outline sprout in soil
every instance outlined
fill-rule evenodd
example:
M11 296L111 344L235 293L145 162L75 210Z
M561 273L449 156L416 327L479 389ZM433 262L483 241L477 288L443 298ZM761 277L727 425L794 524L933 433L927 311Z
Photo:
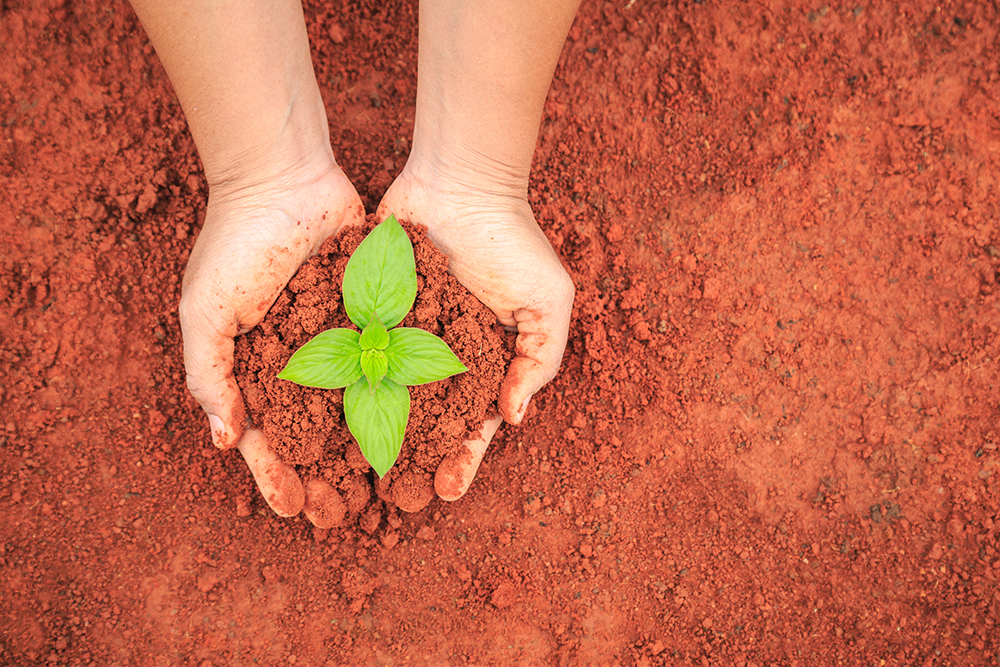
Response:
M392 214L365 238L350 258L344 274L342 289L346 314L362 332L344 328L331 329L318 334L295 352L277 377L305 386L329 389L346 388L343 401L346 422L366 459L382 478L398 458L410 411L410 395L407 387L438 381L468 370L443 340L424 330L397 326L411 309L415 299L417 284L413 247L406 233Z

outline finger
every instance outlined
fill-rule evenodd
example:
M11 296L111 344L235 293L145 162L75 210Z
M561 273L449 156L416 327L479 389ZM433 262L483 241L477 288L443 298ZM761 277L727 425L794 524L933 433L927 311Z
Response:
M465 450L445 458L439 466L435 476L435 489L439 497L446 501L456 501L464 495L473 481L488 446L502 422L501 416L495 416L484 423L481 432L480 437L465 441Z
M281 461L268 444L263 432L254 429L246 430L237 446L244 458L264 499L275 513L283 517L296 516L302 509L305 502L305 492L302 484L293 467Z
M347 513L347 507L345 502L338 492L327 482L318 478L309 478L304 485L305 501L302 510L307 519L317 527L323 529L333 528L340 525Z
M213 443L221 449L228 449L236 445L242 435L245 422L245 408L233 370L234 336L236 332L235 322L228 326L221 327L203 315L198 303L188 295L195 290L189 287L186 294L182 297L179 310L183 344L184 362L187 374L187 385L191 393L208 415Z
M570 277L566 276L561 284L554 286L554 292L545 303L531 310L522 310L514 313L519 332L515 344L515 357L511 362L500 390L498 405L501 414L507 422L513 425L521 424L530 398L556 375L561 364L568 335L574 292Z

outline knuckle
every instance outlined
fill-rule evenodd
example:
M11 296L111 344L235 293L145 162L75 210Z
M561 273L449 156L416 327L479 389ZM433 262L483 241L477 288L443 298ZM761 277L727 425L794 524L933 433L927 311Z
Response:
M182 331L189 331L194 327L196 322L201 319L202 301L198 296L198 292L196 287L193 286L183 290L178 305L178 315Z
M186 375L186 385L188 390L195 399L200 403L204 404L207 398L207 385L203 377L195 372L190 370Z

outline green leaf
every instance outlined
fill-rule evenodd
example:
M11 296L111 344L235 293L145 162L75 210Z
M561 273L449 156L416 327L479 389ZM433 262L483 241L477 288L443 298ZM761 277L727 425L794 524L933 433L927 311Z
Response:
M401 327L389 331L389 343L384 352L388 362L387 377L400 384L411 386L437 381L468 370L442 339L421 329Z
M364 456L381 478L394 464L399 454L404 436L410 410L410 397L408 389L385 378L374 392L369 391L368 383L362 379L346 388L344 396L345 417L350 431L357 441Z
M377 314L373 314L373 316L362 332L360 337L359 344L363 350L369 350L373 349L380 350L384 350L388 343L389 339L386 327L382 323Z
M390 329L398 324L412 307L416 294L416 274L412 243L394 215L375 227L354 252L346 267L343 283L343 293L346 312L353 323L363 330L367 326L374 313L378 313L385 327Z
M328 389L342 388L356 383L363 375L360 361L361 351L358 332L343 328L327 330L314 337L295 352L277 377L305 386Z
M360 363L362 370L368 381L370 389L374 391L386 374L387 366L387 361L383 352L379 350L371 349L362 351Z

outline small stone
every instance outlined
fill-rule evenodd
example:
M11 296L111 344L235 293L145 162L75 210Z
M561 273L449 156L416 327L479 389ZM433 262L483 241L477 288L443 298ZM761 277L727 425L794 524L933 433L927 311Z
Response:
M245 496L239 496L235 499L236 511L237 517L247 517L251 515L251 509L249 499Z
M207 593L219 583L220 579L219 575L213 571L208 571L199 576L196 584L198 589L204 593Z

